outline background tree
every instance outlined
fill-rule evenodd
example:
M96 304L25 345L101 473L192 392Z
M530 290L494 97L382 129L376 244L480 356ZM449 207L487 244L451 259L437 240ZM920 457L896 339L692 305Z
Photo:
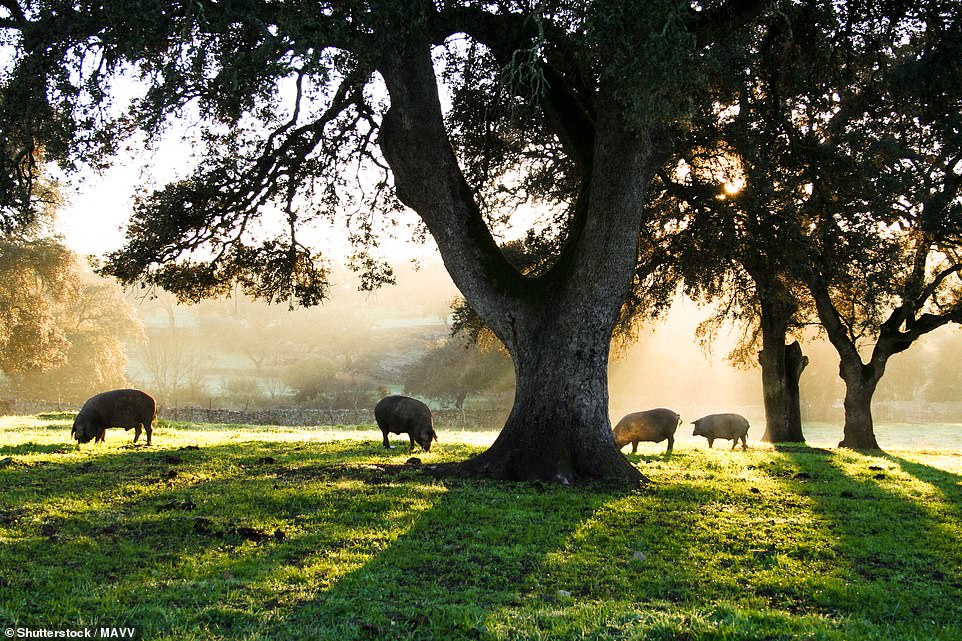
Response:
M741 328L738 343L728 357L736 366L747 367L760 364L766 425L762 440L773 442L804 442L801 424L799 379L808 362L797 339L789 343L789 336L804 325L804 301L783 263L787 258L783 239L784 215L777 200L779 190L756 189L767 170L781 171L778 161L750 146L746 149L725 142L734 138L727 128L745 126L740 115L727 123L716 113L712 116L719 121L715 139L705 141L709 146L692 149L684 155L679 166L666 168L654 185L662 191L652 204L681 212L682 220L671 244L675 255L673 270L683 282L686 295L714 306L713 314L698 327L702 340L711 341L722 327L733 322ZM744 100L736 104L747 114L753 107ZM791 189L791 182L773 181L778 187Z
M962 73L956 63L962 51L962 10L957 3L932 2L909 8L902 20L880 33L873 62L852 69L864 82L842 97L830 120L818 113L808 113L803 120L822 123L797 139L811 164L813 223L804 229L810 263L800 272L815 302L823 327L840 357L840 374L846 385L844 438L839 446L878 449L871 412L871 401L890 357L904 351L924 335L951 322L962 323L962 257L959 253L962 228ZM859 348L868 340L874 343L865 363ZM924 29L906 28L920 23Z
M764 52L748 70L734 103L720 105L717 136L695 150L710 163L735 165L746 186L731 195L710 184L688 191L699 199L691 225L682 237L716 260L725 247L751 279L763 341L761 361L782 372L789 362L782 363L785 329L800 305L797 283L804 283L827 334L841 358L840 373L846 385L844 446L877 448L871 421L871 399L889 357L908 348L919 336L958 318L958 271L960 148L958 70L945 68L958 52L958 5L934 2L912 7L879 7L860 13L846 6L802 5L769 21L760 43ZM723 268L698 260L682 263L705 283L734 282L728 295L733 301L744 288ZM875 342L868 363L863 362L859 349L867 341ZM697 169L698 156L686 164ZM771 406L766 382L766 411ZM692 170L695 179L708 173ZM919 77L940 78L919 83Z
M285 369L282 376L286 384L294 390L294 399L301 405L333 409L349 409L372 408L378 399L385 394L372 373L373 368L370 361L364 358L354 360L347 370L334 360L320 356L312 356Z
M62 201L60 185L49 177L44 163L51 158L63 158L54 140L54 131L63 124L58 115L46 109L29 84L10 77L0 92L0 371L7 376L10 392L29 397L79 401L94 393L124 384L127 361L124 340L138 333L140 326L115 285L85 274L77 258L50 229ZM2 5L15 21L22 19L16 4ZM7 34L5 20L0 18L0 33Z
M453 336L434 346L408 368L404 376L404 388L406 393L440 399L444 398L453 399L456 408L462 409L467 395L490 394L509 394L513 386L511 361L504 352L493 346L486 349L479 346L476 342Z
M704 103L692 115L691 131L653 181L649 207L666 219L676 218L669 244L672 277L683 281L686 295L713 306L712 316L698 328L702 339L710 342L721 328L734 322L739 328L739 342L728 358L737 366L760 365L766 424L763 440L774 442L802 442L799 379L808 362L797 339L800 331L816 314L794 271L802 248L798 241L799 193L805 191L806 181L780 119L772 116L792 109L815 96L842 90L849 78L818 59L835 60L860 53L858 44L839 38L838 14L849 12L850 7L825 3L781 3L778 10L762 18L741 47L725 49L729 65L740 73L719 76L715 102ZM850 19L865 27L865 12L851 11Z
M259 376L272 361L287 355L290 338L282 325L283 319L268 305L262 301L255 301L243 296L232 296L228 298L207 302L196 307L197 330L215 346L223 350L240 352L253 366Z
M159 405L166 407L176 407L181 403L198 403L205 400L208 391L205 380L207 354L204 344L185 332L165 330L161 332L151 332L141 349L140 361L144 369L145 385L156 397Z
M831 282L826 279L823 271L813 274L809 281L823 325L840 358L840 374L846 385L844 437L839 446L863 449L878 449L871 409L873 396L892 356L908 349L924 335L951 322L962 323L962 281L958 277L962 264L962 259L955 253L947 254L924 232L898 234L898 239L860 257L880 261L872 263L852 260L852 271L844 274L835 273ZM860 349L868 341L873 341L867 363L863 359Z
M0 370L9 375L31 370L46 371L63 363L70 345L63 327L58 321L60 307L76 300L81 292L79 273L72 253L56 241L49 239L30 240L7 236L0 239Z
M727 72L713 53L770 3L748 0L702 3L551 2L533 9L526 3L380 2L281 6L255 1L226 4L206 0L150 12L124 3L10 0L0 24L17 49L7 84L28 93L38 115L54 114L68 123L54 133L69 159L104 157L120 123L158 132L170 115L196 108L203 131L203 157L194 173L143 198L132 217L125 249L111 256L106 271L126 282L151 282L191 299L220 294L237 282L244 291L264 298L314 304L323 299L329 273L303 238L304 224L342 209L388 212L397 206L386 187L422 218L458 288L512 354L516 373L515 405L495 445L462 469L501 478L542 479L568 483L579 477L640 477L614 447L607 414L607 366L611 334L638 273L639 252L662 228L645 217L646 185L667 157L673 132L695 103L710 99L713 79ZM542 271L522 275L502 254L488 224L507 213L495 193L515 194L552 216L551 234L559 249ZM101 109L112 77L131 68L145 81L146 91L116 123ZM359 162L384 178L361 208L348 182ZM379 260L357 260L369 285L392 277ZM443 55L452 109L443 113L434 55ZM373 218L356 216L359 241L372 240ZM273 217L275 236L257 236L254 229L261 216ZM389 107L371 87L374 78L384 81Z
M690 220L679 235L686 258L679 263L690 286L711 296L724 291L728 302L721 308L758 323L768 425L765 438L801 437L796 393L801 353L785 350L785 336L804 303L797 284L804 283L824 328L841 359L841 375L846 384L845 446L877 448L872 428L870 400L890 356L909 347L919 336L957 317L956 294L960 155L958 113L957 71L944 68L958 51L958 6L933 1L915 7L877 7L863 13L841 5L796 5L768 19L758 39L759 54L751 59L731 102L715 106L704 118L715 125L699 129L707 134L684 157L685 185L666 172L662 177L668 197L684 196ZM858 347L866 340L875 341L870 363L863 363ZM917 83L919 75L940 80Z
M92 395L106 390L125 387L128 383L126 370L128 363L127 344L143 339L142 325L131 306L127 303L119 286L112 282L107 282L88 274L81 278L82 285L76 296L57 301L54 310L54 323L62 331L68 347L61 363L45 370L32 369L23 371L15 378L18 394L31 398L55 399L80 402ZM70 266L75 272L80 270L75 262Z

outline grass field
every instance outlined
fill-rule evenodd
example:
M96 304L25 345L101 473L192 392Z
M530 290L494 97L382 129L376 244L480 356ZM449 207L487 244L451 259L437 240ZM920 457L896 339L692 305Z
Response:
M391 453L380 448L380 434L368 427L322 429L164 424L155 431L153 447L131 445L132 433L109 429L105 445L69 443L70 416L0 417L0 465L0 628L39 630L134 627L141 639L450 639L698 639L899 640L962 639L962 451L893 451L880 456L814 448L707 450L704 444L681 444L668 459L655 444L630 457L654 482L637 490L594 483L573 488L434 478L401 466L409 455L402 439ZM451 434L430 454L416 454L426 463L463 459L480 448Z

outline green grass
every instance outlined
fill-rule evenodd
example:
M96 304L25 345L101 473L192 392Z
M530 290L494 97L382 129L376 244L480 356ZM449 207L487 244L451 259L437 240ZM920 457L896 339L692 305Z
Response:
M380 447L380 434L369 427L300 428L164 424L155 431L153 447L131 445L132 433L109 429L105 445L69 443L69 415L0 418L0 459L13 459L0 468L0 627L58 629L92 626L136 627L144 639L409 639L428 640L599 639L962 640L962 452L897 451L880 456L807 448L755 448L747 452L682 445L669 459L653 444L632 458L654 482L634 491L593 484L572 488L431 477L395 466L410 457L402 439L390 453ZM426 463L463 459L480 448L442 435L441 447L419 457Z

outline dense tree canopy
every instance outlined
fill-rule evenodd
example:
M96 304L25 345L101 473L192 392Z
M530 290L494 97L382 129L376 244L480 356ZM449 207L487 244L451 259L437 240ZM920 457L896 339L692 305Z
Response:
M488 5L392 2L273 5L259 2L128 5L124 3L19 2L4 3L4 40L19 48L15 64L7 73L6 134L24 149L48 150L48 159L102 163L133 125L158 135L171 117L184 114L202 121L204 149L195 172L140 201L131 225L128 247L114 256L107 270L124 279L159 283L189 299L209 295L235 280L262 296L312 304L324 295L327 274L299 234L309 220L362 204L369 210L389 211L398 205L382 182L362 195L350 188L364 166L363 180L387 176L377 141L387 105L382 81L407 38L421 38L444 59L443 77L453 97L447 125L485 218L506 216L505 202L545 202L547 211L570 216L592 153L594 93L604 81L636 128L659 127L689 106L709 70L695 63L698 47L759 10L746 1L695 12L688 4L669 2L638 8L558 2L534 10L511 2ZM135 75L144 91L130 104L111 105L111 89ZM252 231L260 217L274 216L280 230L272 238L260 241ZM358 261L377 279L381 265ZM357 223L360 236L371 230L369 219ZM677 76L677 67L688 64L687 73Z
M8 236L0 240L0 370L7 378L7 393L27 397L78 401L105 389L122 386L126 381L126 341L137 338L140 326L116 283L103 281L83 272L77 256L55 238L39 237L19 238Z
M711 100L712 79L729 71L719 50L770 4L762 1L588 3L403 1L308 3L231 2L149 3L5 0L0 18L4 40L17 48L4 93L21 92L31 109L5 104L3 118L35 148L49 148L53 160L98 162L134 127L156 135L171 117L190 117L198 123L200 159L192 173L144 197L133 212L126 248L110 256L106 271L126 282L153 282L190 300L221 293L233 283L260 297L314 305L326 292L328 272L305 233L312 220L352 211L356 241L372 245L380 220L403 204L417 212L435 241L458 288L512 354L517 382L514 410L495 446L463 469L503 478L542 478L567 483L584 476L640 477L614 448L607 416L606 369L611 333L637 274L639 249L654 244L663 227L644 218L646 186L694 107ZM520 201L541 211L557 252L538 272L520 273L501 252L489 225ZM122 76L138 76L146 89L129 104L109 103ZM355 259L371 284L391 277L374 254Z
M877 448L871 425L870 400L890 356L906 349L923 334L960 318L959 246L962 169L962 89L957 62L962 28L958 2L929 2L910 7L879 6L860 13L845 5L836 14L806 4L768 20L758 34L761 51L733 92L733 99L708 113L704 136L685 156L685 185L665 174L666 193L683 197L690 221L682 235L685 260L680 263L688 282L714 296L724 290L734 309L751 320L757 317L765 345L760 358L766 366L769 332L778 327L773 346L779 348L801 305L813 306L841 360L841 374L847 385L845 445ZM873 343L868 363L863 363L860 347ZM722 258L732 258L740 269L732 272ZM724 182L738 182L741 189L724 190ZM738 300L741 291L751 294L748 302Z

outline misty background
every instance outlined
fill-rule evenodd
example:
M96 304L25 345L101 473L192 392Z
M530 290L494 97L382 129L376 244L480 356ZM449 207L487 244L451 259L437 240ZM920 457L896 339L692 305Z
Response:
M3 397L30 399L69 408L109 386L131 385L153 394L167 417L173 408L231 409L251 412L273 408L366 410L387 393L406 393L426 400L434 410L460 409L462 428L498 430L511 407L514 378L509 358L495 345L479 347L451 334L451 304L459 294L437 258L397 264L396 283L370 293L358 292L356 278L348 269L336 269L331 297L320 307L308 309L254 302L240 295L185 306L163 291L123 290L86 270L87 284L116 292L108 315L132 320L118 335L127 357L121 380L101 380L70 368L45 372L39 380L4 378ZM681 413L684 423L677 432L681 442L693 440L687 423L708 413L734 411L744 414L753 425L749 437L757 440L765 429L759 367L735 367L725 358L736 342L735 327L706 344L697 335L698 324L710 311L679 295L668 314L640 329L636 343L614 348L609 369L611 424L630 412L663 406ZM962 419L962 371L957 362L962 349L962 332L952 325L925 337L919 346L893 358L873 403L882 446L943 447L962 444ZM838 375L838 357L826 340L813 329L801 339L810 362L801 379L802 417L810 444L833 446L841 436L843 385ZM90 390L78 385L78 378L88 379Z

